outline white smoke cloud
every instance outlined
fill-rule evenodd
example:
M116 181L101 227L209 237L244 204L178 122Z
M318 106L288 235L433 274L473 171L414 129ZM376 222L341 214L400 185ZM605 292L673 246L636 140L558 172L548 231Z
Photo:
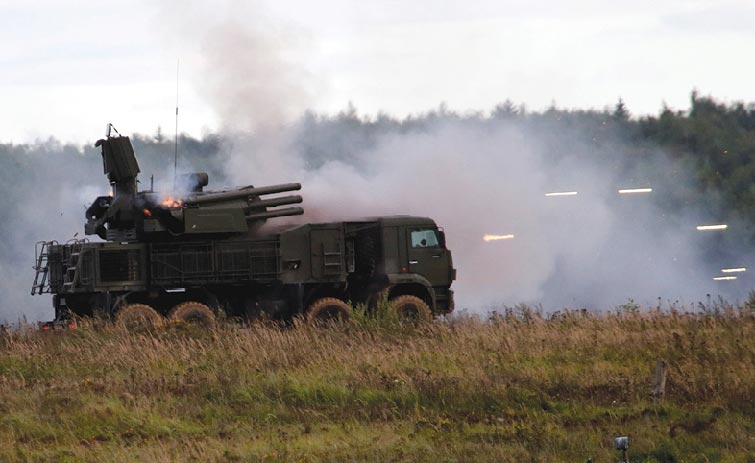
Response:
M617 189L627 180L596 162L570 157L554 164L545 147L564 133L532 133L516 124L501 122L489 126L481 122L438 121L422 132L384 134L372 148L355 148L354 157L367 160L360 168L340 161L330 161L315 169L309 168L295 146L276 145L279 151L231 152L229 176L238 183L290 181L302 181L306 213L302 221L342 220L366 216L407 214L433 217L446 231L459 275L455 285L459 306L479 310L499 304L535 303L552 310L567 307L609 308L632 299L645 304L679 300L689 303L705 299L705 294L722 292L715 284L690 232L694 219L668 220L650 196L618 197ZM572 144L571 149L582 150L599 159L622 147L609 144L598 151L593 146ZM548 198L543 194L565 187L579 191L577 196ZM483 234L514 234L512 241L484 242ZM293 130L278 136L294 138Z
M603 159L617 159L612 155L623 147L618 143L590 144L590 137L576 128L554 122L548 129L478 118L432 117L425 119L425 130L385 130L369 146L351 145L348 159L332 160L314 166L297 143L297 127L290 121L306 108L312 83L300 67L287 61L289 38L279 29L272 33L265 23L239 21L237 17L210 24L204 31L204 64L211 90L207 94L235 144L228 146L227 175L238 184L301 181L304 186L306 220L332 220L376 215L409 214L431 216L446 229L460 279L454 284L461 307L485 308L494 303L541 303L550 308L569 306L603 307L632 299L651 304L658 298L691 302L722 291L710 281L710 268L700 256L695 239L685 231L695 222L690 215L671 221L647 198L616 198L616 190L632 182ZM676 184L687 184L681 167L663 163L659 153L657 169L668 169ZM566 188L580 191L575 197L546 198L543 193ZM486 243L481 239L485 233L516 235L514 240ZM318 140L320 153L329 151L327 143L351 134L336 134ZM547 152L565 140L561 157ZM237 132L253 133L252 138Z
M34 152L12 154L20 158L16 161L35 168L22 170L28 177L16 179L12 189L16 197L11 204L5 204L12 224L3 238L11 250L0 261L0 271L3 275L0 287L0 323L14 323L22 319L30 321L53 319L52 298L48 295L31 297L30 292L34 278L34 248L37 241L57 240L63 242L74 237L83 238L83 226L85 209L95 197L107 193L107 184L95 186L95 182L101 178L101 162L95 158L86 158L71 146L63 147L49 139L44 149L38 147Z

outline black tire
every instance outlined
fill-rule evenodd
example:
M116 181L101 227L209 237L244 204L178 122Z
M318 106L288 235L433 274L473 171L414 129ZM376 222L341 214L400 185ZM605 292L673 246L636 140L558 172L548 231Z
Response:
M341 300L333 297L326 297L318 299L312 304L308 308L306 317L308 321L313 323L345 322L351 319L351 308L348 304Z
M402 295L395 298L391 301L391 305L401 321L416 323L426 323L432 321L432 313L428 304L417 296L409 295Z
M145 304L127 304L118 310L116 317L116 321L130 331L145 329L151 329L159 327L163 325L164 320L162 316L150 306Z
M180 322L201 325L207 327L214 327L216 320L215 315L211 309L206 305L195 301L187 301L174 306L169 313L169 319L174 322Z

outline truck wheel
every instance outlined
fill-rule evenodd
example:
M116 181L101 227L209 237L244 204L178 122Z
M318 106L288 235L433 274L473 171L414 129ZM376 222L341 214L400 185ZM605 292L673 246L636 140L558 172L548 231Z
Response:
M327 297L316 300L309 308L307 312L307 320L311 322L324 322L337 321L341 322L348 321L351 316L351 307L343 301L339 299L331 297Z
M415 323L419 323L430 322L432 319L432 313L427 303L418 297L411 295L401 295L392 300L391 304L394 310L402 321L409 321Z
M130 330L149 329L158 327L163 324L163 317L151 307L145 304L127 304L118 311L116 317L118 323Z
M174 306L169 313L169 319L172 321L178 321L201 325L207 327L212 327L215 323L215 316L211 309L207 305L194 301L187 301Z

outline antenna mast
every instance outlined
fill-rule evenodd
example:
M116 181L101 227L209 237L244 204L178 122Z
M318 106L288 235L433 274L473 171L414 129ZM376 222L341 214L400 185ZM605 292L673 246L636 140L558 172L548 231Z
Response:
M177 58L176 75L176 97L175 120L175 125L174 148L174 175L173 190L176 190L177 169L178 138L178 126L179 104L179 61Z

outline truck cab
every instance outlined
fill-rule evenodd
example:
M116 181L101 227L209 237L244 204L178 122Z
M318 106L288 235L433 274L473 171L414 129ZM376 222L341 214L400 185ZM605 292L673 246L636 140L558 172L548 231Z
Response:
M385 296L391 301L401 297L406 301L422 305L417 309L426 316L446 314L453 310L453 293L450 288L455 276L451 254L446 245L445 234L431 218L411 216L389 216L385 217L372 217L354 221L305 224L279 232L281 266L280 281L285 285L302 285L301 296L294 305L306 313L313 303L323 298L329 298L375 307L378 300Z
M447 313L453 310L453 292L450 287L457 274L453 266L451 253L446 246L445 232L430 218L409 216L381 217L378 221L382 234L383 254L383 274L388 284L389 298L394 298L402 294L411 294L425 301L435 314Z

